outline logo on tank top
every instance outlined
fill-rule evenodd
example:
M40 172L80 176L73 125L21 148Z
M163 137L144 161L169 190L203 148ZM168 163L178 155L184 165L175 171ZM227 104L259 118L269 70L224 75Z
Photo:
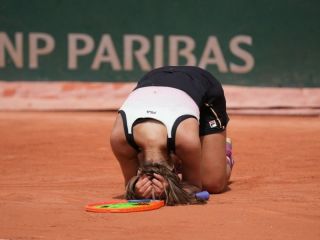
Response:
M145 111L149 114L156 114L156 111L149 110Z
M217 127L217 124L215 120L211 120L213 121L209 121L209 124L210 128L213 128Z

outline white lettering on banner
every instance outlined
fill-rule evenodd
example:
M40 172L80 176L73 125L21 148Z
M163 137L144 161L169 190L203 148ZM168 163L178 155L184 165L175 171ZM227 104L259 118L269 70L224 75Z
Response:
M199 67L200 67L205 69L209 63L210 64L217 65L219 71L224 73L228 72L227 66L222 52L220 46L216 37L212 36L210 36L206 44L205 49L199 63ZM211 53L213 53L213 57L210 57Z
M109 34L105 34L102 38L98 48L97 53L91 66L91 69L98 70L100 67L102 62L106 62L106 63L110 62L111 65L114 70L121 70L120 60L119 59L117 54L112 40ZM104 55L104 54L106 50L110 54L108 55Z
M125 35L124 38L124 69L127 70L133 70L133 55L135 56L142 70L146 71L151 70L151 67L147 59L146 55L148 52L150 48L150 44L149 40L145 37L141 35ZM134 51L133 46L134 41L140 44L140 48L139 49Z
M2 68L6 67L5 49L8 53L16 68L22 68L23 66L23 34L20 32L15 33L14 36L14 44L11 42L8 36L5 32L0 32L0 68Z
M86 34L78 34L73 33L68 35L68 68L71 69L77 69L78 63L78 56L82 56L87 55L93 51L94 47L94 41L92 37ZM78 41L82 41L84 43L84 47L79 49L77 45Z
M187 61L185 65L189 65L193 66L196 65L196 59L193 53L191 52L193 51L195 47L195 43L194 39L188 36L179 36L173 35L175 36L169 36L169 65L179 65L178 59L179 55L185 57ZM185 48L179 49L179 43L181 43L181 42L185 43Z
M164 64L163 51L164 53L164 37L160 35L156 35L154 39L154 43L155 47L154 48L154 68L162 67Z
M55 42L54 38L50 35L45 33L30 33L29 36L29 67L30 69L34 69L38 68L38 61L39 55L47 55L52 52L55 47ZM40 48L38 43L41 41L45 43L44 47Z
M244 74L252 71L255 65L255 61L254 57L246 48L252 46L253 42L252 37L247 35L237 35L231 38L228 44L230 53L244 63L237 64L227 59L228 54L221 47L217 36L208 36L207 40L204 47L198 46L196 40L190 36L184 35L170 35L166 37L162 35L155 35L152 40L145 36L136 34L125 34L123 37L123 53L117 52L114 42L110 34L103 34L99 42L88 34L80 33L71 33L67 35L67 68L70 70L78 70L79 66L78 62L82 59L88 59L91 63L88 67L95 72L107 65L111 67L113 71L132 71L137 68L146 71L165 65L187 65L198 66L205 69L209 66L216 66L219 72L226 73ZM24 59L28 59L28 69L37 69L41 67L39 61L40 57L48 56L56 49L55 39L49 33L29 33L28 38L24 38L23 32L15 32L11 40L6 32L0 32L0 68L6 68L9 64L19 69L24 68ZM24 51L24 41L29 43L28 53ZM86 66L81 66L81 70L85 69ZM63 54L65 49L60 49ZM24 54L30 55L24 58ZM60 62L66 62L62 58Z
M245 62L245 65L241 66L235 64L231 62L230 64L230 68L231 72L236 73L245 73L249 72L253 69L254 65L254 60L251 54L242 49L241 49L239 45L242 44L252 45L252 38L249 36L241 35L235 37L231 39L230 44L230 49L233 54L241 59Z
M140 35L124 35L124 50L123 69L117 53L110 35L104 34L100 43L96 54L90 69L96 70L100 69L102 63L110 63L113 70L121 71L119 70L132 71L134 68L134 62L136 60L142 71L148 71L152 69L151 63L148 60L147 56L150 52L151 44L147 37ZM241 44L252 45L252 40L251 36L243 35L233 37L230 41L229 47L232 54L244 61L244 65L237 65L231 62L229 63L230 69L228 69L228 65L216 36L209 36L199 61L198 66L202 68L206 68L210 65L216 65L220 73L226 73L230 72L240 74L248 73L254 68L254 58L250 53L240 47ZM170 65L182 65L178 60L182 57L186 59L185 65L197 66L197 60L194 51L196 44L195 40L191 36L174 35L170 35L168 41L169 57L168 61ZM89 36L85 34L69 34L68 63L69 69L77 69L77 58L90 54L94 48L94 40ZM164 65L164 38L161 34L154 36L154 58L153 67L160 67ZM85 46L81 49L77 49L77 41L83 41ZM109 55L104 55L106 49ZM135 45L140 46L135 49Z

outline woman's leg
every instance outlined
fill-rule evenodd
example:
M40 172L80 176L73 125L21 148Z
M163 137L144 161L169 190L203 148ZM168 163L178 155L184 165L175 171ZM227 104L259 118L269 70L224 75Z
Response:
M123 121L121 116L119 113L116 120L111 134L110 141L113 152L117 159L120 165L125 181L125 186L132 177L137 175L138 165L137 153L135 149L127 143L123 125Z
M226 157L226 131L224 131L219 133L209 134L201 137L202 153L202 160L201 164L202 172L202 182L203 188L211 193L219 193L223 192L226 188L230 177L231 171L230 165L227 164Z

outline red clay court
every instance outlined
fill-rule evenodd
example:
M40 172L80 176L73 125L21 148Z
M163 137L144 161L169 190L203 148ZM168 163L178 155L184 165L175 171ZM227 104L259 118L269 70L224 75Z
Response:
M172 0L150 1L111 1L106 0L86 1L33 1L1 0L0 5L0 240L320 240L320 71L319 62L320 44L319 17L320 1L200 1ZM141 78L150 71L161 66L171 66L168 73L176 71L175 66L195 66L209 71L222 83L230 120L227 131L233 142L233 153L236 163L233 170L228 191L213 195L206 205L163 207L154 211L131 213L93 213L85 211L85 205L92 203L123 199L124 182L120 168L111 150L109 139L116 112ZM201 91L210 85L201 85Z
M111 151L108 140L116 112L0 112L0 154L1 158L0 191L0 239L88 239L92 240L111 239L241 239L245 240L250 239L320 239L320 117L257 116L231 115L228 134L233 140L236 163L231 180L229 191L218 195L212 195L210 201L205 206L187 206L165 207L155 211L125 214L101 214L84 212L86 203L121 198L124 190L120 169Z

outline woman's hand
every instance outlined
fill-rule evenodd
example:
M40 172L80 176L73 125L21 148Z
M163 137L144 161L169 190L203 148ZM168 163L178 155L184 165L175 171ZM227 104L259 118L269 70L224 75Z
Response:
M152 198L152 193L153 185L151 180L149 180L149 177L145 175L142 175L137 182L135 186L135 193L138 198Z
M153 174L154 178L152 180L152 184L154 192L155 197L159 199L161 199L162 196L164 192L168 185L167 181L160 175L155 173Z
M153 198L153 196L159 199L163 194L168 185L167 181L160 175L154 173L153 177L150 181L150 177L143 175L140 177L135 186L135 193L138 198Z

